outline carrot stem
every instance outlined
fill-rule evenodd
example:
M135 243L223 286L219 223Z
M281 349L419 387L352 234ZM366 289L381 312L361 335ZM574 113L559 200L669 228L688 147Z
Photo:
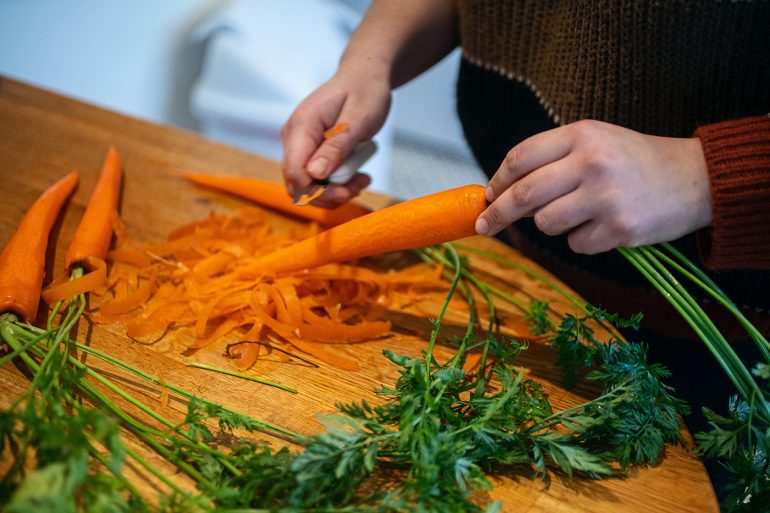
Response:
M284 390L296 394L298 393L297 389L275 382L242 373L237 372L222 368L210 366L209 365L197 362L190 362L186 364L191 367L207 370L236 377L247 380L256 382Z

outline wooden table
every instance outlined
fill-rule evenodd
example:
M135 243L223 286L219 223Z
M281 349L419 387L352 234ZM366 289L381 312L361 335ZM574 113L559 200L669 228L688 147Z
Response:
M178 129L156 125L97 108L8 79L0 78L0 206L0 243L5 243L26 209L43 189L72 169L81 172L80 185L53 233L56 242L49 252L48 277L61 274L64 250L83 212L108 145L116 145L123 158L125 177L121 214L128 231L138 240L160 241L172 227L207 216L212 210L227 212L244 202L188 184L168 172L177 169L243 174L279 179L280 173L276 163ZM310 372L287 365L259 366L253 372L299 388L301 394L293 396L252 383L187 367L177 352L130 343L120 326L81 327L81 336L89 337L92 344L165 379L214 400L298 432L309 433L320 429L316 414L335 412L334 403L373 397L374 386L394 383L396 369L380 355L385 346L402 353L417 354L425 343L413 337L401 337L344 348L362 364L359 372L351 373L325 367ZM600 481L555 479L547 489L540 480L497 478L491 497L503 500L504 511L534 512L718 512L717 501L701 461L681 447L668 447L664 461L656 468L633 469L627 477ZM552 366L554 355L547 347L535 344L522 361L528 372L542 382L555 407L565 407L586 399L579 391L567 392L558 387L558 371ZM485 269L502 280L515 281L514 295L527 288L557 306L562 299L535 282L488 262ZM5 403L27 387L27 380L11 365L0 368L0 389ZM474 238L470 241L523 262L523 257L493 240ZM374 207L387 203L387 198L367 194L363 200ZM438 349L445 357L450 349Z

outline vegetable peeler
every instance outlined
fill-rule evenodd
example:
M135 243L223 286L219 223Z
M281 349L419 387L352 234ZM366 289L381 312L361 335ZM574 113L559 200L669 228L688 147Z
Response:
M331 175L324 179L315 179L306 187L295 195L293 199L294 204L301 206L307 205L320 196L330 184L344 184L349 180L357 173L361 166L367 162L376 151L377 147L376 143L372 140L368 140L358 144L354 150L348 157Z

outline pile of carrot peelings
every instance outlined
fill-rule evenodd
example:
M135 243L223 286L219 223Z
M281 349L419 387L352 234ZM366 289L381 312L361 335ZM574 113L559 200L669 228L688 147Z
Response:
M252 366L261 354L286 359L298 351L311 355L322 362L348 370L357 370L357 363L328 349L327 344L359 342L389 335L392 323L380 319L387 311L445 295L447 288L439 270L420 265L395 270L379 271L355 264L331 264L312 269L280 274L267 273L255 261L274 250L291 245L316 233L319 227L312 224L281 232L273 230L264 211L246 206L231 215L211 214L209 218L175 229L164 244L148 244L132 241L120 230L115 250L109 253L110 270L104 287L92 292L90 318L97 323L124 323L129 338L149 343L170 332L181 350L196 350L209 346L223 348L241 370Z

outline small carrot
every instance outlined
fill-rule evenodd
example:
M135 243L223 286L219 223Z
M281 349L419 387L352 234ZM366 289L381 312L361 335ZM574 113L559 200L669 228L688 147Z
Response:
M110 147L102 167L100 177L90 199L89 203L66 254L65 261L65 266L68 270L77 265L89 266L88 258L96 258L105 261L113 233L112 216L117 209L120 191L121 179L121 164L119 155L114 147Z
M347 123L338 123L326 130L323 134L324 139L330 139L335 136L348 131L349 127Z
M30 323L36 316L44 274L45 258L49 234L61 208L76 186L78 178L77 172L72 172L61 179L46 190L33 204L22 219L17 229L0 255L0 313L11 312L19 316Z
M317 267L327 264L390 252L416 248L454 240L474 235L476 218L486 209L485 188L479 185L468 185L404 202L372 213L327 230L293 245L279 249L257 260L253 265L264 272L281 273Z
M197 184L212 188L254 201L259 204L299 218L315 221L324 226L334 226L369 213L369 210L352 203L345 204L335 209L327 209L310 206L296 206L288 195L285 188L282 184L249 177L227 176L186 172L179 175Z

